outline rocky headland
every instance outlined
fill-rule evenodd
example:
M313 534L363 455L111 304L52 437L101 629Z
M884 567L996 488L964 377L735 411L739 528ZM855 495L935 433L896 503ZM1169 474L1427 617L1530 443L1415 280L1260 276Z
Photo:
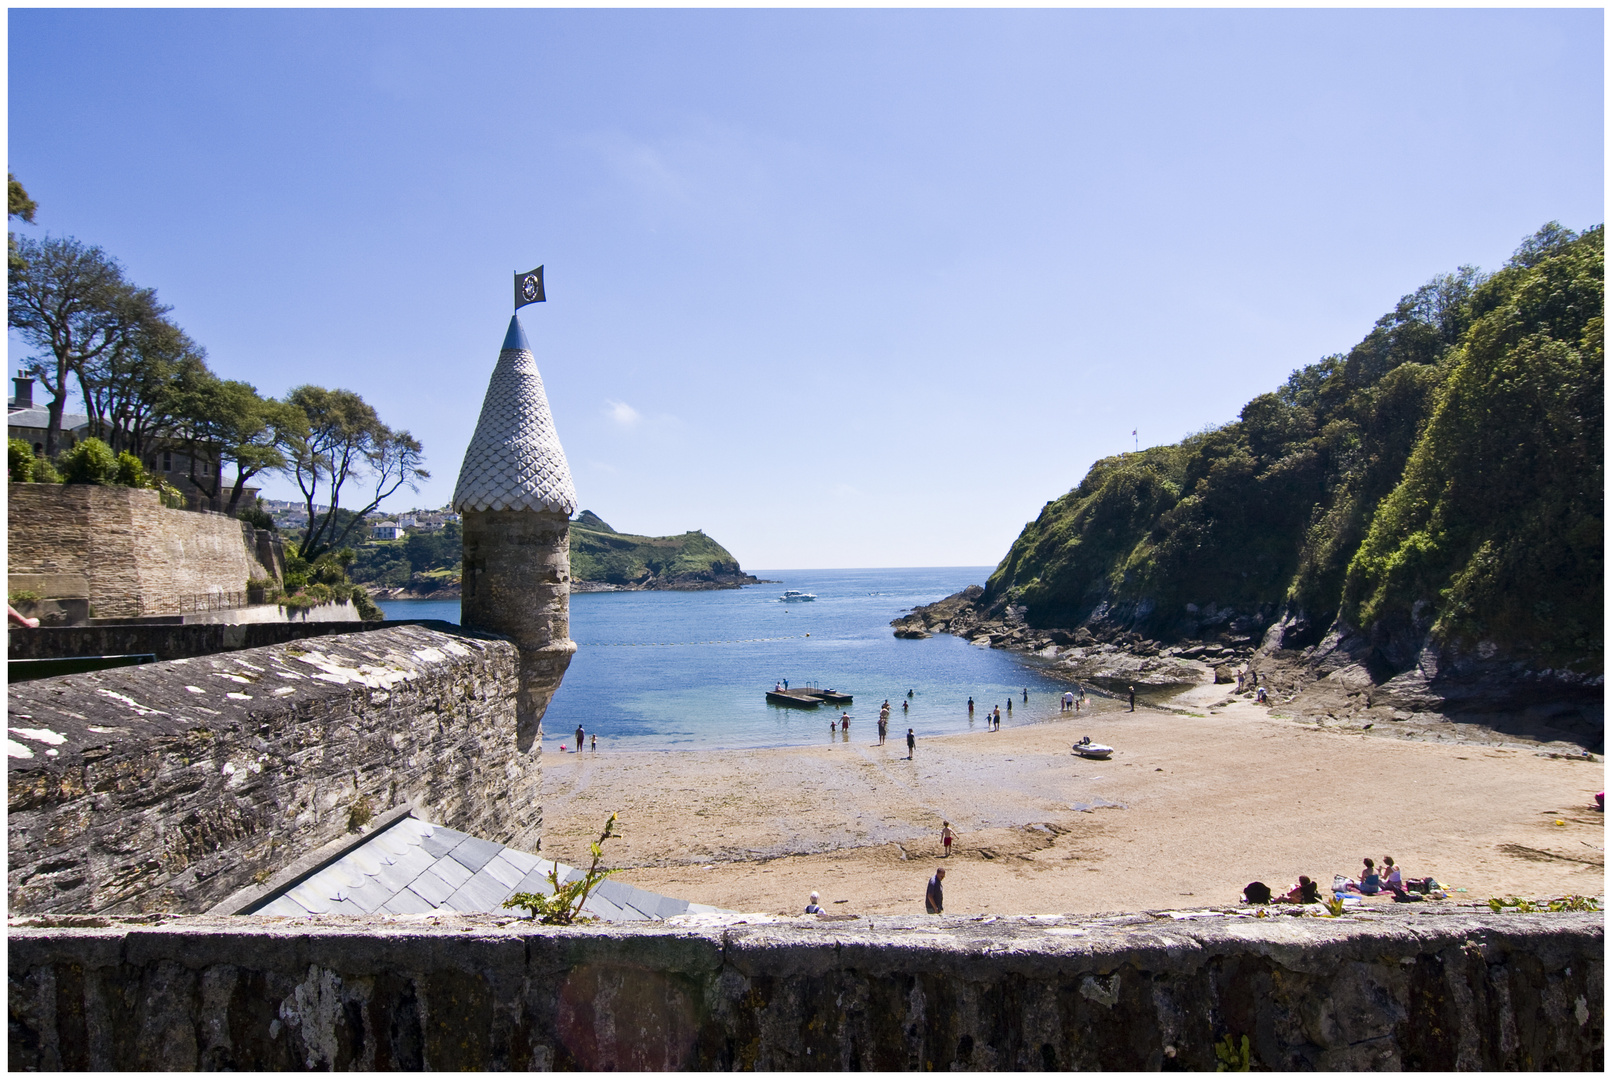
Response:
M665 538L619 533L592 512L584 510L572 521L570 533L571 591L578 593L626 591L696 591L740 588L763 580L744 572L736 559L724 547L699 530ZM373 598L449 600L462 596L457 574L445 581L442 574L416 573L407 587L370 587Z
M894 620L898 637L951 633L979 644L1035 654L1067 677L1161 690L1173 684L1225 684L1228 697L1266 687L1273 705L1295 716L1367 730L1408 725L1466 736L1562 741L1597 752L1603 747L1603 229L1577 234L1552 222L1525 241L1505 267L1490 275L1464 266L1407 295L1351 350L1299 369L1280 387L1247 403L1236 420L1167 445L1097 461L1077 487L1049 503L1025 528L988 581Z

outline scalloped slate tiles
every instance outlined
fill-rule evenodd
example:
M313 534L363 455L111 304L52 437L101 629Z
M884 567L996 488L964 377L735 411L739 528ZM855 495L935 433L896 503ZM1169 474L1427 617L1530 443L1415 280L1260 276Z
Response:
M573 516L577 508L577 499L568 464L556 432L543 384L530 348L503 348L489 383L478 423L462 464L452 502L455 511L516 510L551 511ZM519 323L514 318L506 344L525 345L524 335L518 335Z

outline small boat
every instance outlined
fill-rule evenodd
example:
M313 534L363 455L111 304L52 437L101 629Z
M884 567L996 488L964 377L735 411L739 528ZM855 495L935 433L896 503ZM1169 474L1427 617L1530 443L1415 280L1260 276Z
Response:
M789 602L812 601L816 599L815 594L805 592L798 590L788 590L779 598L780 602Z
M1107 760L1114 751L1114 747L1092 742L1088 736L1073 744L1073 749L1076 754L1086 758L1101 760Z

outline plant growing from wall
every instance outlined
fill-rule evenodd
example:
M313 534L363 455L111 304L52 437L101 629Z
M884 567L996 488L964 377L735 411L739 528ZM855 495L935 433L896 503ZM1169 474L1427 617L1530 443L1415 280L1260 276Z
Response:
M512 909L525 908L532 912L530 917L549 925L569 925L577 921L588 897L605 878L615 873L614 869L600 870L603 842L615 836L613 829L618 814L611 813L599 838L590 845L592 863L581 879L564 885L559 881L558 864L552 865L548 875L552 890L550 895L525 892L516 893L504 902L503 907Z
M1214 1048L1217 1061L1216 1071L1251 1071L1252 1064L1249 1040L1247 1034L1241 1037L1240 1043L1234 1042L1233 1037L1228 1033Z

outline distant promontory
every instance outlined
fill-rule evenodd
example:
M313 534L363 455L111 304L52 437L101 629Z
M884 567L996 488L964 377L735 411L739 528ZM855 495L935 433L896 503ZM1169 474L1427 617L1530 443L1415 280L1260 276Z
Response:
M743 571L736 559L725 548L699 530L665 538L619 533L591 511L583 511L570 524L570 559L573 592L728 589L761 582ZM377 599L453 599L460 596L460 525L452 520L435 531L413 531L398 539L373 541L359 549L351 567L352 580L366 585Z
M735 588L762 580L743 572L737 560L724 547L698 529L668 538L619 533L591 511L584 510L572 521L570 535L572 590L578 592L629 590L699 590Z

